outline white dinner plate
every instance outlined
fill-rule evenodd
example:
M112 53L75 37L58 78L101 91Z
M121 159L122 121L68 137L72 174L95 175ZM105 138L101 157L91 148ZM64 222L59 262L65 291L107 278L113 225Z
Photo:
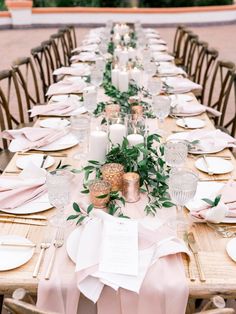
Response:
M24 204L15 208L11 209L2 209L0 208L1 211L4 212L12 214L29 214L41 212L49 209L53 207L50 203L48 198L48 194L47 193L37 198L30 202Z
M217 146L217 143L215 143L215 147L213 147L210 149L205 151L201 150L197 150L191 149L190 148L189 153L194 154L205 154L216 153L221 151L225 149L225 146L223 147L220 145ZM188 132L180 132L170 135L167 139L167 140L172 139L177 139L186 140Z
M234 168L233 164L229 161L222 158L216 157L207 157L206 155L207 162L209 166L208 170L206 164L206 163L203 157L199 158L195 161L195 164L196 168L204 172L208 173L209 171L213 173L214 174L223 174L231 172Z
M205 121L204 121L200 119L194 118L190 118L186 117L183 121L183 119L180 119L176 120L176 124L181 127L188 129L192 129L203 128L205 125Z
M35 165L40 168L43 161L44 154L32 154L30 155L20 156L16 161L16 166L21 169L25 169L28 165L29 163L33 163ZM55 163L55 159L51 156L47 156L46 160L45 160L43 168L45 169L50 167L51 166Z
M47 119L41 120L39 124L40 126L41 127L55 129L63 128L69 125L70 123L67 119L57 118L49 118Z
M72 82L72 83L76 82L81 79L81 76L71 76L67 75L63 80L63 81L68 82Z
M212 199L216 198L215 197L220 191L223 187L225 183L219 182L211 182L207 181L209 182L198 182L197 190L195 195L193 199L186 204L185 207L190 211L194 211L199 208L206 204L202 199L205 198ZM225 217L222 223L236 223L236 218L232 217Z
M50 99L50 101L55 102L59 102L68 100L68 98L74 99L75 100L80 101L80 98L82 98L76 95L72 95L64 94L62 95L53 95Z
M226 247L226 251L231 259L235 262L236 262L236 238L231 239L227 244Z
M47 145L43 146L40 147L36 149L35 147L35 150L41 151L57 151L62 150L73 147L79 143L78 139L71 133L69 133L67 134L61 138Z
M27 247L5 246L1 246L0 244L0 271L5 271L9 270L14 269L23 265L29 261L32 257L34 253L35 248L31 247ZM27 244L33 244L31 241L23 237L16 235L2 235L4 236L0 236L0 242L18 243Z
M67 239L66 246L66 250L68 255L73 262L76 263L77 252L78 250L79 240L82 228L78 227L76 229L71 232Z

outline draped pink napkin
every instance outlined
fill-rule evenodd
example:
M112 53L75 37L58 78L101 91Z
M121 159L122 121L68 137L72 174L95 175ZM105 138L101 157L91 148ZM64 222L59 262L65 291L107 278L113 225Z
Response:
M236 218L236 182L229 180L217 194L214 195L209 199L214 200L217 195L221 195L221 202L218 207L218 210L222 210L222 206L226 205L226 210L224 210L224 214L223 217L229 217ZM209 204L205 203L205 204L201 206L201 207L190 212L192 216L193 216L199 219L208 220L209 212L211 209ZM216 216L217 212L215 212Z
M179 78L173 77L168 77L165 82L167 85L171 87L171 92L176 93L185 93L194 90L201 90L202 88L202 86L189 80L190 79L185 78L177 77Z
M88 45L83 45L76 48L72 50L72 52L76 52L87 51L99 51L99 47L98 44L92 44Z
M182 116L190 115L188 116L199 114L206 112L208 112L215 116L220 116L221 114L220 112L213 108L203 105L196 103L194 104L183 101L181 101L177 103L177 104L172 110L172 111L174 114L178 114L179 116L184 115Z
M89 65L80 63L82 64L78 64L78 66L76 67L63 67L56 69L53 73L53 75L64 75L81 76L85 76L90 75L90 69Z
M41 105L36 105L29 111L31 112L30 116L33 117L37 116L38 115L65 115L70 113L73 111L78 108L78 102L76 101L69 101L69 99L65 102L58 102L53 104Z
M48 96L60 94L80 93L82 93L84 88L88 85L87 84L82 78L77 78L79 79L75 81L77 82L70 82L60 81L57 83L50 85L50 86L46 94Z
M56 130L57 129L30 127L20 129L12 130L6 130L2 132L2 137L11 140L9 147L10 152L15 152L24 150L28 150L38 148L49 144L66 135L69 131L69 129L65 129L67 128Z
M174 57L168 54L159 52L153 52L153 54L152 54L155 61L159 62L172 61L174 60Z
M86 61L93 62L97 60L100 56L94 52L82 52L78 55L76 55L72 56L70 60L73 62L77 61L81 61L86 62Z
M148 313L152 314L171 314L169 313L181 314L185 312L187 302L189 293L181 257L180 252L188 252L184 245L179 240L175 238L174 232L164 225L159 222L159 228L155 223L149 227L145 224L141 223L139 226L139 248L141 251L154 246L158 247L156 254L155 260L148 270L138 294L119 287L117 292L110 287L104 285L97 304L97 312L94 306L87 299L87 306L89 306L91 312L86 308L80 309L81 299L78 287L97 270L98 266L97 264L79 271L75 276L75 266L68 258L65 250L65 246L58 250L58 254L55 263L50 281L47 281L42 278L39 283L37 305L39 309L54 311L65 314L76 314L93 313L106 314L110 313L119 314L144 314ZM131 209L130 213L132 217L143 217L143 209L137 207L129 204L127 211ZM45 262L43 275L46 270L50 255L49 253ZM150 218L150 221L159 221L155 218ZM91 242L87 242L87 249L89 249ZM92 233L89 238L94 239ZM88 227L89 221L84 225ZM77 306L79 303L79 308L77 313Z

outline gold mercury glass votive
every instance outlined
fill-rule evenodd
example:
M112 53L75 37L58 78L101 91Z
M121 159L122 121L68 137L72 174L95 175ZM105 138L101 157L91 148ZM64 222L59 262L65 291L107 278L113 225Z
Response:
M108 104L110 105L106 105L105 110L106 115L108 118L113 116L115 114L120 112L120 105L116 104Z
M127 203L128 202L133 203L138 201L140 198L140 178L139 174L132 172L128 172L123 175L123 189L122 193Z
M114 191L118 191L122 190L123 176L124 172L124 168L122 164L116 163L109 163L102 166L101 169L103 179L111 184L111 190Z
M94 180L89 186L89 194L91 203L97 208L105 208L108 202L109 202L110 196L111 187L110 183L103 180ZM101 195L107 195L106 197L102 198L98 198L99 196L103 196Z
M133 105L131 108L131 113L136 116L142 116L143 114L143 106L141 105Z

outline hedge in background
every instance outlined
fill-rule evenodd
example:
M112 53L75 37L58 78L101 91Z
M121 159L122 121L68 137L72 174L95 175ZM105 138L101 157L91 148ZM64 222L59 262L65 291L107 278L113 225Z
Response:
M34 6L39 7L51 7L55 6L60 7L72 7L76 6L95 7L130 7L130 1L126 0L34 0ZM179 7L196 6L219 5L229 5L233 3L233 0L157 0L139 0L139 7ZM0 5L2 1L4 0L0 0Z

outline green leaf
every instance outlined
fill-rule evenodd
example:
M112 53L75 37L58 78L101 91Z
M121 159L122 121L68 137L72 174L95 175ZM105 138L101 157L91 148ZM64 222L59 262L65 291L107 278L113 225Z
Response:
M211 206L214 207L214 202L209 199L205 198L202 199L202 200Z
M223 195L220 195L216 196L216 197L214 201L214 206L217 206L219 203L221 199L221 196Z
M85 216L81 216L78 220L76 224L77 225L81 223L82 223L82 221L87 217Z
M96 198L101 199L107 198L106 197L110 194L106 194L102 195L96 196Z
M85 189L85 190L80 191L80 193L87 194L89 193L89 189Z
M74 202L73 205L73 209L77 212L81 213L81 210L78 204Z
M90 204L87 209L87 212L88 214L93 210L94 206L93 204Z
M73 220L79 217L79 214L75 215L70 215L68 218L67 216L67 220Z
M100 162L95 160L88 160L88 163L96 165L100 165Z
M173 203L169 201L166 201L162 203L162 206L168 208L172 207L175 205Z

